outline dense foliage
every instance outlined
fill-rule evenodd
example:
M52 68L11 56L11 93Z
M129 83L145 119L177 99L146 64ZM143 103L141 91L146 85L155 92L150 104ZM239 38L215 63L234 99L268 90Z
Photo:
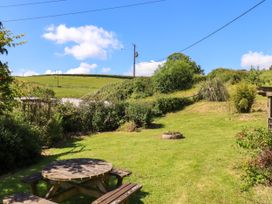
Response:
M11 111L14 104L14 99L13 90L11 86L12 80L13 82L13 77L11 77L11 75L7 62L2 62L0 59L0 114L7 114L7 112ZM1 22L0 23L0 55L8 54L8 52L7 48L9 47L13 47L22 43L18 43L14 42L16 40L23 36L22 35L18 35L14 36L10 31L4 28Z
M15 119L11 117L5 117L1 116L0 119L0 164L1 162L0 169L0 174L4 173L10 170L35 162L40 156L41 148L40 143L41 133L38 129L31 125L21 120Z
M219 68L215 69L207 75L209 79L210 78L215 78L220 79L223 83L228 82L232 83L230 84L234 84L238 83L244 79L246 79L247 75L247 71L243 70L237 70L222 68Z
M242 167L244 170L243 178L244 182L244 188L246 189L257 184L261 184L272 185L272 133L266 129L262 128L247 128L249 129L244 129L239 133L237 135L237 142L238 146L245 150L244 154L245 154L244 162Z
M152 107L147 103L130 103L126 109L126 116L128 120L134 122L134 125L135 123L137 127L147 127L151 125L153 118L152 111Z
M204 74L204 70L201 69L200 65L196 65L198 64L194 61L188 56L182 53L174 53L169 56L168 55L167 61L182 61L188 63L194 74L204 75L202 74Z
M199 99L203 99L209 101L225 101L229 98L229 94L226 88L222 82L222 81L216 78L212 79L209 79L201 84L201 85L200 89L198 93L198 97Z
M163 98L159 98L154 102L152 112L153 110L154 115L159 116L167 113L176 111L180 110L189 105L193 103L193 100L189 98L185 98L169 97L165 97Z
M162 93L167 93L172 92L178 90L182 90L187 89L192 87L193 83L193 72L189 64L183 61L173 60L169 60L157 69L152 78L153 79L154 87L156 90Z
M252 66L248 74L247 79L248 82L254 85L259 86L265 82L261 79L260 75L261 77L261 71L257 69L254 69Z
M119 83L111 84L107 85L103 87L94 94L84 97L87 100L110 101L114 102L123 101L130 98L142 98L153 95L154 91L151 79L146 77L141 77L132 79L128 80L125 80Z
M241 83L237 85L233 95L232 97L233 97L234 104L238 112L243 113L249 113L251 109L253 104L256 97L256 88L253 86L249 85L245 83Z

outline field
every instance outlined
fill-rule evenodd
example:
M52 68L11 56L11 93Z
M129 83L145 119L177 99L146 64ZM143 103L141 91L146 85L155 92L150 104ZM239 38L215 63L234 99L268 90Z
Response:
M96 91L103 86L107 84L118 82L119 82L125 79L126 78L120 77L112 77L90 76L32 76L30 77L17 77L15 78L21 81L30 82L31 82L41 86L49 88L54 90L58 98L64 97L79 98L85 95Z
M133 173L125 182L129 181L139 183L144 186L141 192L134 199L133 203L168 204L249 204L261 203L265 204L272 203L272 188L256 187L247 192L242 192L240 187L241 183L239 176L241 172L237 167L241 161L239 152L235 144L235 134L245 126L266 126L266 107L265 100L261 100L256 104L264 111L247 114L238 114L230 113L230 104L223 102L200 102L186 108L185 110L170 114L154 121L155 125L153 129L142 130L134 133L120 132L109 132L87 136L70 143L63 148L57 148L46 151L46 156L38 164L3 177L0 181L0 200L3 196L19 191L28 191L29 188L20 182L21 177L37 170L41 170L43 166L55 159L64 159L82 157L100 158L112 162L115 166L126 169L130 169ZM181 131L187 138L177 141L166 141L159 138L164 131ZM70 203L80 203L87 198L79 197Z

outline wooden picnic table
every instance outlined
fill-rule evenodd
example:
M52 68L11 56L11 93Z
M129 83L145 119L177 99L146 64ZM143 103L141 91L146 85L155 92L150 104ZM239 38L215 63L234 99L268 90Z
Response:
M42 171L42 176L46 179L50 181L51 185L45 198L57 202L61 202L73 196L78 194L82 194L97 198L108 192L107 191L107 181L109 173L112 169L112 164L107 162L103 160L95 159L84 159L76 159L62 160L54 162L45 167Z

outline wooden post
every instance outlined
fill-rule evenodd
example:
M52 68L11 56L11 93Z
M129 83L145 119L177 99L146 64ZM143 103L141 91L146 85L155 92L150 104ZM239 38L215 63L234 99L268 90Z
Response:
M271 130L272 130L272 96L268 96L268 129Z

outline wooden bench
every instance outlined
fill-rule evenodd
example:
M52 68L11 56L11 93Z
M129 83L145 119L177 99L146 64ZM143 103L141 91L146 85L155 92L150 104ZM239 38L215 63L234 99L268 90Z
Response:
M131 196L133 194L140 190L142 187L141 185L137 184L133 184L129 183L131 184L124 184L118 188L105 194L97 199L98 200L93 201L92 204L123 204L128 202L128 200Z
M126 170L119 169L115 168L114 168L110 171L110 175L116 177L117 179L117 185L118 187L122 185L123 181L123 178L130 175L131 173L130 171Z
M31 189L33 195L38 195L37 186L40 181L45 181L41 174L41 172L37 172L33 174L32 175L26 176L22 178L22 182L23 182L30 185ZM47 184L49 183L46 180Z
M56 203L39 197L34 195L32 195L25 193L19 193L5 198L4 197L3 204L56 204Z

